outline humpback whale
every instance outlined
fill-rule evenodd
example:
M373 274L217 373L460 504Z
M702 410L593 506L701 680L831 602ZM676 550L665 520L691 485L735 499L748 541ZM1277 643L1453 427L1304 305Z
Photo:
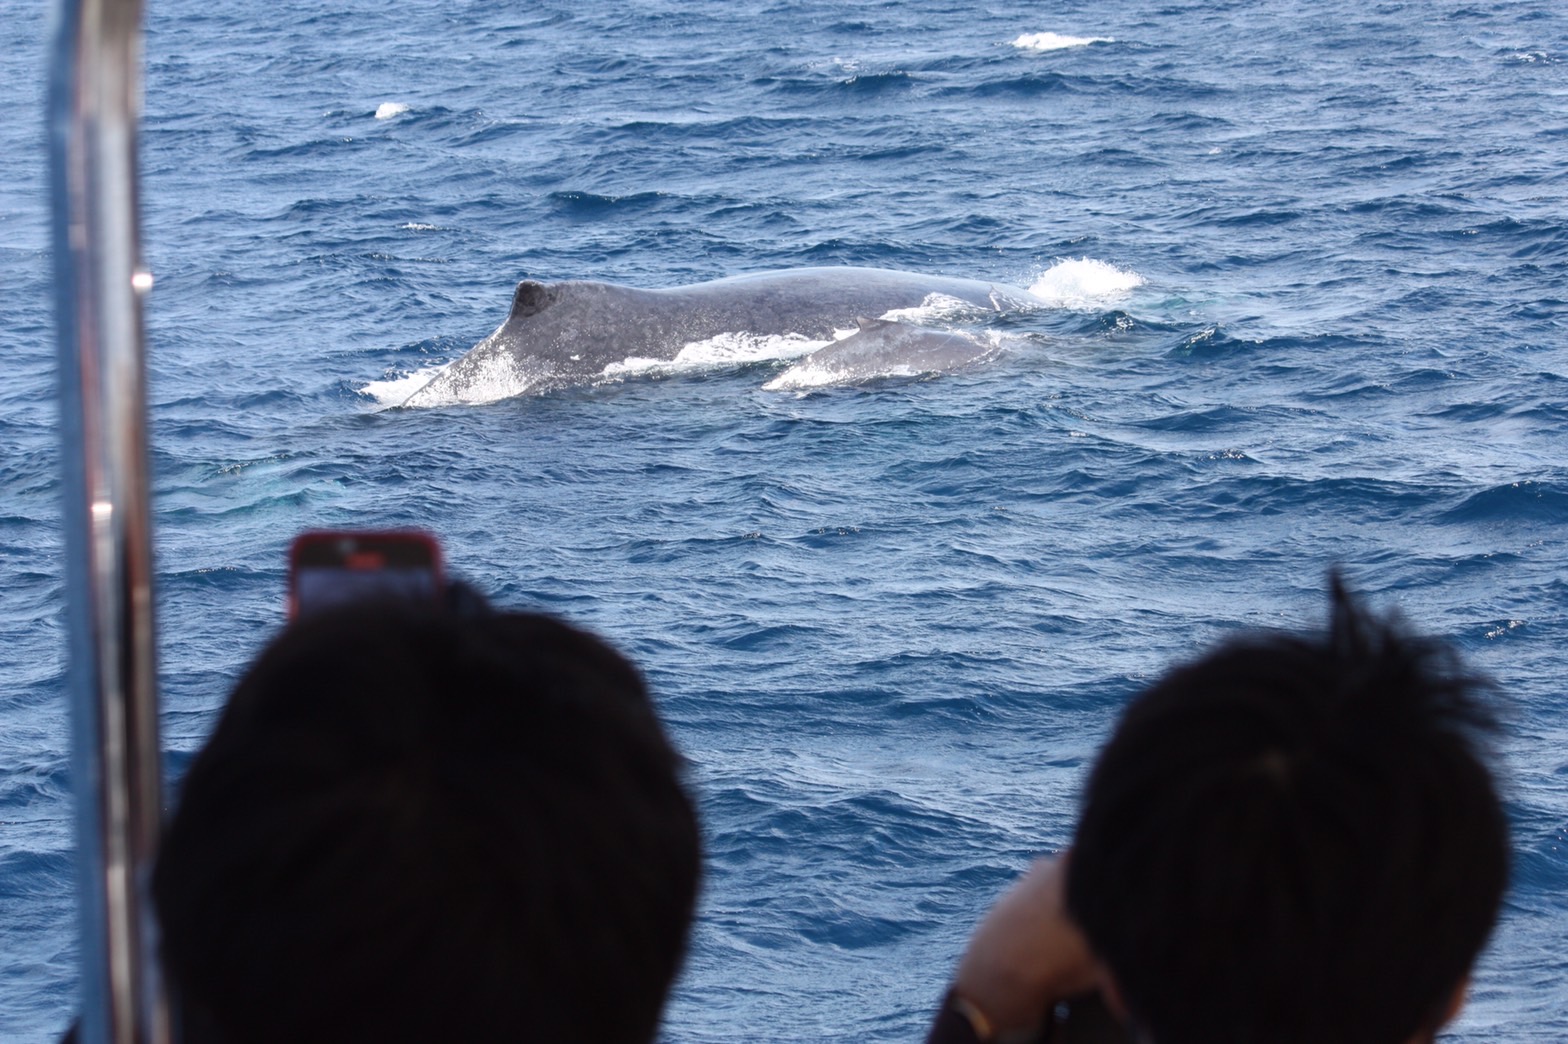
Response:
M538 393L591 382L605 374L607 367L634 359L673 361L685 346L729 333L767 337L793 335L812 340L827 340L862 316L879 317L898 310L938 304L993 312L1042 307L1047 303L1021 288L981 281L870 268L820 267L765 272L664 289L644 289L596 281L540 282L526 279L516 287L509 315L498 329L437 373L404 402L409 407L490 401L527 392Z
M900 321L859 318L857 331L809 354L763 386L765 390L801 389L836 384L847 384L882 377L914 376L958 369L984 360L997 353L998 345L970 334L918 326Z

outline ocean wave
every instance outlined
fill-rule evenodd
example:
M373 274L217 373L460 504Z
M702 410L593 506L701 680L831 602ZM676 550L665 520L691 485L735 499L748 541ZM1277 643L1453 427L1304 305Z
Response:
M913 78L909 73L900 70L891 72L857 73L839 82L838 86L856 94L877 94L892 90L903 90L912 86Z
M1093 89L1095 83L1091 79L1052 72L991 78L971 85L953 86L943 88L942 94L952 97L968 97L980 100L1002 97L1038 98L1063 93L1088 91Z
M642 210L657 206L666 200L668 194L657 191L644 191L621 195L607 195L581 190L560 190L550 194L549 198L564 212L580 219L597 219L611 212L622 212Z
M1184 334L1164 353L1169 357L1208 360L1221 359L1233 355L1257 351L1261 343L1260 339L1239 337L1229 333L1216 324L1194 332Z
M650 142L684 140L733 142L737 136L764 140L788 135L806 121L802 117L774 115L752 115L714 119L688 114L682 114L677 118L656 121L643 118L616 124L608 130L646 148Z
M1463 502L1440 515L1440 521L1449 524L1488 524L1530 522L1568 523L1568 490L1554 482L1521 480L1491 487L1465 497Z
M914 75L904 70L871 71L855 70L844 76L845 69L835 69L838 74L820 77L802 76L781 76L769 78L762 84L771 93L787 96L801 95L835 97L848 100L906 91L912 88L916 82Z
M1568 823L1563 823L1532 844L1516 849L1514 875L1519 886L1528 891L1560 896L1568 889Z

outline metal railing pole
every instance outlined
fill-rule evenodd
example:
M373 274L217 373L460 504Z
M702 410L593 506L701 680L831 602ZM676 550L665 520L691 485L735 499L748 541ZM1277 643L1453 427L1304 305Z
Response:
M152 281L141 264L137 183L137 133L142 87L142 0L57 0L49 117L64 474L72 739L81 922L81 1044L164 1044L171 1039L169 1012L157 969L146 885L161 821L161 762L156 705L144 348L141 301Z

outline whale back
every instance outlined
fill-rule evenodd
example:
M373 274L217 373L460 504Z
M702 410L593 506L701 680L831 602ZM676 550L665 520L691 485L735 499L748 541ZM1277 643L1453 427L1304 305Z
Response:
M989 312L1044 304L1025 290L992 283L879 269L829 267L764 272L662 289L645 289L591 280L545 283L530 279L517 283L505 322L410 397L409 405L478 401L590 382L626 360L674 360L684 347L732 333L760 337L791 336L824 341L859 318L919 307L937 298ZM840 356L885 351L913 353L938 370L976 350L963 339L942 340L934 331L865 326L859 342L838 349Z
M511 323L534 318L552 309L592 309L608 314L623 308L647 309L651 296L658 292L592 280L573 280L549 283L525 278L516 285L507 321Z

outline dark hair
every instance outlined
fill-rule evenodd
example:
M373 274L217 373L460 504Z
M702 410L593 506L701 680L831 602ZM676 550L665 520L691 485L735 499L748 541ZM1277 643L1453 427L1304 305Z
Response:
M1487 763L1488 743L1498 724L1479 694L1485 684L1464 670L1450 650L1362 613L1334 579L1331 630L1319 636L1262 635L1239 638L1168 674L1132 701L1092 772L1068 869L1067 908L1116 980L1134 1025L1159 1044L1332 1041L1389 1044L1435 1028L1493 926L1508 875L1508 829Z
M678 764L633 666L595 637L540 615L361 606L311 617L286 629L246 674L189 772L157 860L153 885L166 967L189 1012L188 1042L515 1040L650 1041L683 955L699 877L699 830Z

